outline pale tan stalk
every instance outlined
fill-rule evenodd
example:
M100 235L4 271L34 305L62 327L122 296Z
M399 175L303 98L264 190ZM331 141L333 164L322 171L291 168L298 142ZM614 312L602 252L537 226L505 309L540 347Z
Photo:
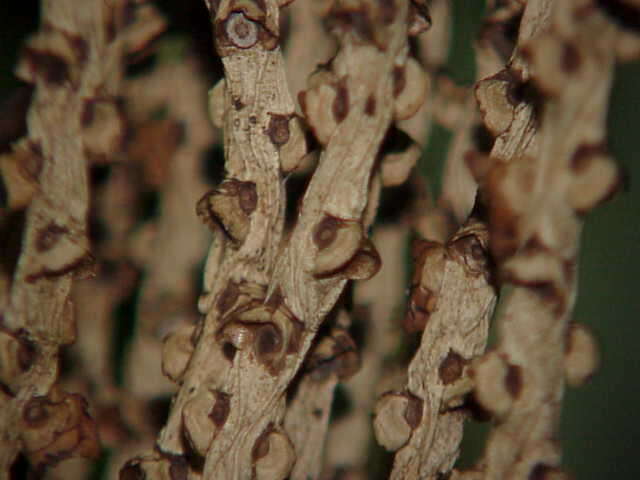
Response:
M125 14L123 2L88 1L79 6L73 0L42 1L42 29L29 40L17 72L23 79L36 84L35 95L27 118L29 137L17 146L15 152L28 160L30 167L25 171L33 186L26 211L22 247L3 318L3 330L26 344L31 355L22 356L20 371L13 377L1 379L10 393L3 392L0 402L0 473L5 478L18 451L23 450L37 468L72 455L94 455L97 449L94 427L81 397L64 393L54 386L58 373L58 349L76 339L70 294L73 279L86 274L92 261L86 234L86 222L89 199L87 176L88 160L112 155L119 145L123 128L116 100L121 81L125 53L144 44L153 31L141 31L135 17ZM152 12L143 5L137 13L154 16Z
M566 478L559 466L561 450L557 440L560 410L566 378L576 384L590 373L579 367L594 366L593 355L578 355L576 346L586 344L582 329L569 327L576 291L576 262L582 215L611 193L618 181L617 171L604 147L606 110L615 53L617 31L594 3L587 0L566 1L528 1L522 20L516 55L506 71L480 83L477 92L486 125L497 137L491 154L489 172L478 172L483 179L483 191L488 204L492 251L504 286L509 285L498 321L498 341L496 348L474 363L472 370L476 398L498 421L490 435L484 455L474 470L453 477L481 479ZM508 95L528 80L537 88L523 97Z

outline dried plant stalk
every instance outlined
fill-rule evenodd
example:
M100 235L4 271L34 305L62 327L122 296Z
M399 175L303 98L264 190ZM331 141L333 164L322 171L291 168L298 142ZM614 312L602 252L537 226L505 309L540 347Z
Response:
M262 8L252 3L222 2L215 11L214 25L218 49L225 67L225 84L212 90L213 116L224 118L227 180L199 204L200 213L213 225L221 224L228 239L218 238L225 255L214 246L207 265L205 287L207 291L199 305L209 315L195 338L197 342L168 422L158 441L162 453L185 456L183 436L195 452L205 457L203 476L223 478L285 478L293 465L294 455L289 439L281 429L285 390L301 363L320 325L349 279L370 277L377 270L379 259L365 236L361 221L368 199L368 184L373 161L392 118L406 116L418 107L407 84L394 87L394 72L404 69L407 51L407 5L392 13L377 5L366 4L373 32L359 32L340 16L349 11L336 4L329 12L341 40L341 49L331 65L302 96L302 108L324 150L305 195L297 223L277 258L283 221L281 172L294 168L304 151L284 77L282 58L277 47L278 5L269 2ZM126 470L154 469L151 458L130 462ZM385 74L373 79L359 67L364 63ZM215 101L224 98L223 108Z
M165 65L121 89L126 55L141 51L164 24L145 0L86 1L43 0L42 29L27 44L17 73L37 86L28 119L29 134L0 159L8 209L0 210L2 228L25 216L18 262L0 269L0 478L7 478L14 459L22 451L39 475L62 458L98 454L97 431L114 451L107 467L112 477L124 455L133 456L118 473L120 479L270 479L366 478L372 429L381 446L395 452L392 479L563 479L557 433L564 385L580 385L598 365L595 343L585 327L569 322L576 294L576 258L583 215L609 196L619 184L619 174L606 149L604 123L614 61L640 57L640 41L617 25L623 12L636 13L634 2L527 0L492 1L475 49L479 80L473 88L456 86L444 71L452 27L450 2L429 1L436 27L418 43L408 39L431 26L426 0L298 0L283 21L280 11L290 0L205 0L225 78L209 91L209 117L224 133L225 179L206 194L199 159L211 141L211 130L200 100L205 90L191 63ZM382 244L380 255L369 237L385 187L397 187L407 180L434 123L454 132L444 168L441 197L434 200L418 176L412 177L413 216L378 228L372 240ZM410 224L424 237L414 248L415 269L404 326L410 333L422 332L421 343L408 368L398 365L399 325L394 324L395 302L401 296L403 264L399 258ZM139 318L126 363L124 388L115 387L110 338L117 304L134 291L136 272L145 274L135 308ZM109 163L110 179L99 189L93 209L110 234L93 248L116 272L75 286L72 280L92 273L87 226L90 200L87 168ZM454 469L471 400L495 419L482 459L468 472ZM58 349L75 341L74 315L83 321L82 339L73 353L83 364L58 381ZM192 275L206 246L206 234L197 217L214 232L204 273L204 291L195 310ZM140 189L162 191L159 217L145 222L136 208ZM330 425L335 389L361 368L360 375L344 384L354 410ZM48 471L49 479L87 475L90 463L82 459ZM502 290L497 344L486 352L488 326L499 286ZM153 401L177 390L163 430L153 419ZM348 329L364 307L369 314L361 353ZM293 219L287 217L287 204L303 174L310 178ZM95 423L81 395L64 393L61 386L93 395ZM377 280L348 290L348 281L371 279L381 268L381 256L388 262ZM130 163L112 163L126 139ZM128 115L134 135L125 135L123 123ZM479 118L493 140L479 136ZM281 38L288 43L286 65L281 50Z
M124 131L117 99L123 68L123 59L127 51L147 41L149 32L141 32L132 11L125 9L125 2L86 2L80 9L75 1L43 1L41 30L30 39L18 67L18 75L37 86L27 119L29 136L14 148L14 160L23 181L13 184L22 191L14 191L16 203L26 205L22 248L15 271L7 304L3 306L3 331L15 339L17 356L2 367L17 363L19 367L1 381L7 387L2 394L0 420L0 470L5 477L17 453L22 450L38 469L72 455L95 455L97 451L95 427L86 410L86 404L80 396L65 393L54 385L58 374L58 349L75 341L75 329L70 294L73 279L90 273L91 259L87 237L88 188L86 171L89 160L98 160L113 153L119 146ZM142 5L142 14L149 13Z
M575 356L567 345L573 335L567 328L575 297L575 266L581 221L580 216L610 194L618 181L616 169L603 148L606 107L615 53L616 29L590 0L569 2L529 1L524 12L516 55L506 70L480 83L477 92L486 125L497 137L489 160L488 173L476 172L484 179L482 189L489 207L491 247L502 281L513 286L505 301L498 322L499 341L495 349L473 364L476 400L499 420L489 439L484 456L474 471L463 474L460 478L506 479L533 478L565 478L559 469L560 449L556 439L564 381L564 363L593 365L591 358ZM519 97L509 93L532 84L536 90Z
M488 236L485 225L472 219L445 246L435 242L422 241L415 246L417 262L408 315L404 326L412 331L424 329L421 344L409 367L406 390L388 392L379 399L375 409L374 427L378 441L388 450L397 450L391 479L434 479L449 472L458 456L465 413L459 409L464 396L470 389L467 365L485 349L489 323L496 297L494 289L490 283L487 252Z

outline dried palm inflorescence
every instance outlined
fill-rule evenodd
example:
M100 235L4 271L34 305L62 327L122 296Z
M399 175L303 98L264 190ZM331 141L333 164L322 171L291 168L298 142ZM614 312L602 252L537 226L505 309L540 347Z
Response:
M76 328L70 296L73 280L91 273L92 258L89 249L86 220L89 206L87 171L89 165L113 154L120 146L125 131L118 97L126 54L141 49L155 32L152 10L142 2L136 6L123 2L89 2L81 9L72 1L44 1L42 5L42 28L27 43L17 70L19 76L35 85L34 98L27 118L29 136L15 144L13 152L1 159L4 180L9 192L8 208L23 211L24 221L21 252L13 270L2 274L13 276L3 280L2 305L2 385L0 423L0 470L6 475L18 452L22 451L38 470L70 456L93 456L98 450L95 425L87 412L87 405L81 396L66 393L57 386L59 348L74 341Z
M37 86L28 119L29 135L0 160L8 204L2 213L2 228L24 215L20 255L0 277L0 468L5 476L20 451L38 470L71 456L96 456L99 436L112 453L107 472L124 479L268 479L367 478L372 434L383 448L395 452L390 479L489 479L564 478L556 436L564 384L580 385L598 364L594 342L585 327L569 322L576 293L576 257L582 216L614 191L620 175L606 152L604 122L614 61L638 57L640 42L618 25L620 12L637 12L632 2L538 0L491 2L476 47L478 82L472 87L456 85L444 71L451 33L449 2L418 0L299 0L285 11L286 0L206 0L216 49L225 75L209 92L209 120L223 132L225 178L207 194L199 160L214 139L204 108L204 80L191 54L177 63L161 62L151 73L123 82L126 55L139 54L164 23L145 1L43 1L43 28L27 45L17 73ZM433 198L413 170L433 124L452 131L439 198ZM471 403L496 420L482 457L470 471L454 469ZM138 320L121 366L123 380L117 382L111 357L118 305L133 296ZM91 405L58 386L58 349L75 341L74 313L82 323L72 357L77 363L60 382L91 396ZM416 196L382 224L375 223L378 209L385 206L385 188ZM193 276L206 248L206 233L198 217L213 233L196 312ZM403 257L411 226L422 237L413 241L413 276L406 286ZM159 214L148 218L141 213L140 191L159 193ZM162 430L151 414L154 401L175 394ZM339 385L352 406L342 418L332 421L332 405ZM98 164L110 169L107 180L90 193L87 169ZM88 475L87 462L54 470L52 479ZM487 349L489 326L499 288L503 293L496 319L498 342ZM291 220L292 179L309 181ZM107 233L91 247L87 234L88 213ZM73 279L91 272L91 249L103 272L73 287ZM402 328L420 342L408 364ZM398 309L409 286L404 322Z

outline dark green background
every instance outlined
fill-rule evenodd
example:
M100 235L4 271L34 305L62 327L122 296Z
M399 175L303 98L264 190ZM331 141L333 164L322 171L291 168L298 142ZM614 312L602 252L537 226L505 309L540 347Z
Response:
M640 381L640 336L635 324L640 320L640 290L637 285L640 274L640 195L637 188L633 188L634 180L640 178L640 167L635 157L640 133L640 62L618 66L612 92L609 119L609 146L628 176L627 188L610 202L589 214L583 233L580 264L580 290L574 318L591 327L601 344L602 369L586 387L568 390L563 415L561 435L564 447L564 465L580 479L588 480L640 478L640 450L635 442L640 442L640 390L634 382ZM37 28L39 8L34 0L18 2L3 0L0 7L0 106L19 84L12 74L20 44L25 35ZM482 11L482 2L457 0L453 2L456 21L455 37L449 69L456 81L467 83L473 80L473 53L470 48ZM426 152L422 164L429 173L439 172L438 151L446 147L446 133L444 137L434 138L435 145ZM160 3L171 12L174 23L189 25L184 18L198 9L192 6L175 6L199 1L171 2L167 0ZM479 446L471 443L482 434L477 427L471 427L474 434L464 440L468 451L474 456ZM2 109L0 115L11 115L10 111Z

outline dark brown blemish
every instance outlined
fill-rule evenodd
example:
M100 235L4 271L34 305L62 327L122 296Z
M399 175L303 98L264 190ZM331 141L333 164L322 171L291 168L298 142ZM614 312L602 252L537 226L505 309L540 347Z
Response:
M270 139L273 144L277 146L280 146L287 143L290 137L289 124L290 116L279 114L270 114L270 119L268 127L265 131L265 133Z
M215 403L208 415L209 417L216 426L220 428L224 425L228 417L230 410L230 395L220 391L215 391Z
M395 66L392 71L393 91L392 89L394 98L399 96L406 87L406 72L404 66Z
M73 35L67 32L64 32L65 37L73 49L75 53L76 59L78 60L78 64L82 65L85 64L88 59L89 55L89 49L87 41L79 35Z
M289 354L296 353L299 351L302 344L302 337L304 333L304 324L298 319L292 316L291 320L292 324L292 330L288 340L287 348L286 353Z
M96 99L91 98L85 100L83 106L80 119L81 121L81 127L86 128L92 124L95 117L95 109Z
M577 47L572 43L566 42L563 46L561 60L561 65L564 72L569 74L573 74L579 69L582 62L581 56L579 51Z
M465 267L468 274L477 275L485 273L485 267L487 266L488 260L485 250L479 238L473 234L469 234L456 239L452 244L453 251L457 253L459 256L456 260Z
M416 396L412 394L407 392L406 394L408 401L404 416L407 423L414 430L420 423L422 418L423 412L423 400Z
M0 392L1 392L8 397L12 397L11 398L15 397L15 395L5 383L0 382Z
M47 400L43 397L35 397L28 401L23 410L23 419L30 428L37 428L42 427L49 417L49 415L45 406Z
M176 455L172 455L169 460L170 460L169 475L171 480L188 480L189 467L188 463L185 457Z
M249 215L256 209L257 203L257 198L256 187L255 183L251 182L238 182L238 191L240 207L241 207L245 214Z
M48 224L45 228L39 231L36 237L35 244L36 250L41 253L51 249L59 240L61 236L69 232L69 231L66 227L58 225L52 222Z
M255 345L257 358L264 360L264 357L268 357L278 352L282 349L282 336L279 330L272 324L266 324L259 328L256 333L256 338Z
M341 123L347 116L349 112L349 94L347 86L346 78L343 78L336 86L336 95L334 100L332 104L332 112L335 119L337 123Z
M216 306L218 310L221 314L225 314L228 310L234 306L239 296L240 292L237 284L230 280L226 287L217 299Z
M454 382L460 378L463 372L465 361L463 357L453 350L449 350L448 354L439 366L438 372L440 379L444 385L448 385Z
M340 224L340 220L330 215L326 215L323 219L316 227L313 234L313 240L320 251L328 247L335 241Z
M74 273L74 278L87 278L95 274L95 259L89 252L87 254L66 265L63 266L59 269L53 270L45 268L35 273L28 275L25 280L29 283L33 283L43 278L53 278L62 276L72 272Z
M38 141L28 140L28 154L21 158L21 166L29 177L35 180L38 179L43 167L44 159L41 145Z
M237 348L230 342L225 342L222 347L222 352L226 359L230 361L231 362L233 362L235 356L237 351Z
M257 117L254 115L250 115L249 118L249 123L252 125L256 125L257 123Z
M37 352L35 343L25 337L21 336L19 339L20 344L17 353L17 358L18 364L22 372L28 371L32 366L36 356Z
M69 67L65 60L57 55L51 52L43 50L37 50L26 47L24 55L31 69L43 78L45 82L53 85L60 86L64 84L69 78Z
M133 463L133 461L130 461L123 466L120 470L119 475L119 480L146 480L146 474L138 463Z
M529 480L550 480L551 478L555 478L556 474L561 473L561 469L540 463L537 463L532 469L529 474L527 478Z
M506 388L509 393L515 400L519 395L523 388L522 369L521 367L517 365L509 364L507 372L505 378L505 384Z
M245 106L245 104L241 101L239 97L234 97L236 96L232 97L232 104L235 109L235 110L239 111L243 109Z
M375 115L376 107L376 100L374 94L370 94L366 102L364 111L366 115L371 116Z
M255 464L259 459L265 457L269 453L270 447L268 437L273 430L273 426L269 425L257 438L254 445L252 449L252 459Z
M319 408L315 408L312 412L312 415L317 419L321 419L323 414L323 410Z

